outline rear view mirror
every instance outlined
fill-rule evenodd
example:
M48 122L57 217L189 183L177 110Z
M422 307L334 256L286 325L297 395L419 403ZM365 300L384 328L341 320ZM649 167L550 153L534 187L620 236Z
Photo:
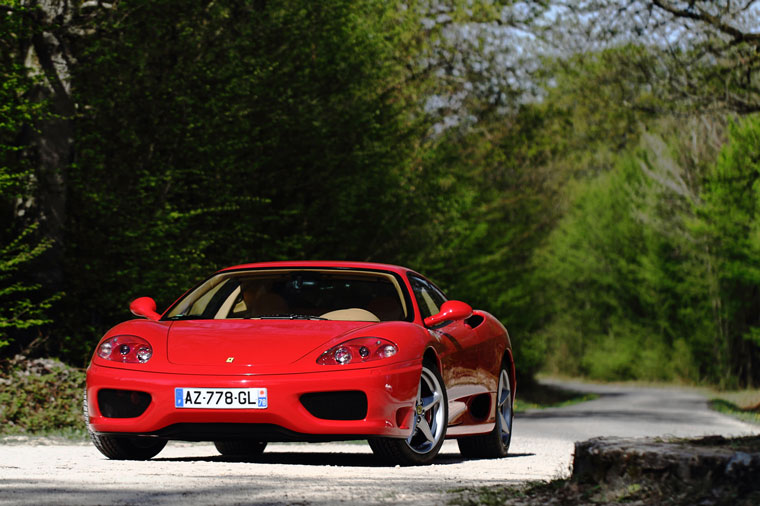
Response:
M425 318L424 324L429 327L439 324L445 321L449 321L462 320L468 318L472 315L472 307L464 302L453 300L444 302L439 313Z
M130 310L135 316L144 317L156 321L160 319L160 315L156 310L156 302L151 297L141 297L134 300L130 303Z

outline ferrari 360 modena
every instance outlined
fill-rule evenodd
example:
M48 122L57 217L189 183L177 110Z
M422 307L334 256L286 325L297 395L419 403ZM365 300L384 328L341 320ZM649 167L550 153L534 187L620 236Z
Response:
M150 459L159 453L169 440L212 441L221 454L252 457L263 452L268 442L366 440L375 454L389 463L405 465L428 464L437 456L445 438L455 438L463 456L477 458L506 457L511 438L515 384L515 370L508 330L494 317L463 302L448 299L433 283L414 271L399 266L353 262L298 261L248 264L221 269L182 296L162 314L157 313L155 300L145 296L132 301L130 311L139 317L116 325L98 343L87 371L85 406L88 431L97 449L110 459Z

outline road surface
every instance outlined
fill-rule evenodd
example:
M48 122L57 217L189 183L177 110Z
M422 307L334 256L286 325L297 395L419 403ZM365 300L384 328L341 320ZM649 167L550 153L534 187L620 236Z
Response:
M598 393L599 399L567 407L522 413L516 418L510 456L499 460L464 460L459 456L455 442L447 441L434 465L422 467L392 467L379 465L366 444L270 444L264 454L255 461L219 456L211 443L171 443L154 459L146 462L109 461L88 443L62 443L45 439L5 438L0 442L0 504L60 504L65 505L132 504L172 505L200 504L326 505L331 504L393 504L440 505L455 497L450 491L455 488L501 484L515 484L533 480L547 480L569 476L574 442L597 436L660 436L743 435L760 432L760 427L749 425L709 410L705 398L690 390L573 384L576 389Z

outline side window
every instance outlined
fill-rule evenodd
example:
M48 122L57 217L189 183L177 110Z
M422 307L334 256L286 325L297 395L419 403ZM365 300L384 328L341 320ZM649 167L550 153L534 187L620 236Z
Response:
M445 296L436 288L424 279L413 276L409 276L410 283L412 287L414 295L420 310L422 319L432 315L436 314L440 311L440 307L446 300Z
M430 295L436 305L438 309L436 313L440 311L442 304L448 300L442 292L436 287L430 283L426 283L430 291Z

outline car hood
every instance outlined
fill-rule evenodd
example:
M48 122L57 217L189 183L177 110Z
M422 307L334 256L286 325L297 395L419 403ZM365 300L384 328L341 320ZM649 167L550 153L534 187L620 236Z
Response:
M236 366L265 366L290 364L321 347L329 347L333 340L363 328L372 327L376 323L366 322L311 320L195 320L174 322L168 332L167 345L167 357L170 362L177 365L202 366L229 364Z

